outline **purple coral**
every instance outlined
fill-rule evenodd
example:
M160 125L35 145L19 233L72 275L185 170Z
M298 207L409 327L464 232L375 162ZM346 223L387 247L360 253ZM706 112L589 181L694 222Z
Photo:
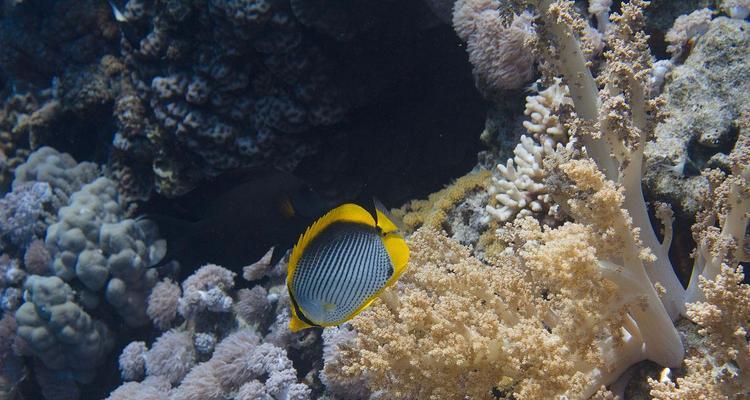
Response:
M19 185L15 185L13 191L0 200L0 237L17 247L23 249L34 239L43 237L46 228L45 217L49 214L46 210L53 197L52 187L46 182L28 182Z

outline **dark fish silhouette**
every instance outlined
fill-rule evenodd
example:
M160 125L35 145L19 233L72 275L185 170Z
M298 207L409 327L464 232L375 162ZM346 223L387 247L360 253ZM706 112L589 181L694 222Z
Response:
M270 247L275 246L272 263L276 262L312 222L324 214L328 209L327 205L305 182L290 174L282 171L245 169L225 173L200 185L192 191L170 202L173 211L180 209L180 217L163 213L147 214L141 217L155 222L159 226L160 234L167 239L167 254L154 268L174 260L179 261L186 270L190 271L206 263L214 263L235 270L255 262L265 254Z

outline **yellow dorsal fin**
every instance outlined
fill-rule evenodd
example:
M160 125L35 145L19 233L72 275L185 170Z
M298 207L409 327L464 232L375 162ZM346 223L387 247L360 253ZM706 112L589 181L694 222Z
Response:
M387 287L394 283L401 275L405 270L407 266L409 258L409 249L403 237L397 233L393 232L386 235L383 239L384 245L389 255L394 267L394 272L390 279L387 282L385 286Z
M390 279L386 283L385 287L388 287L396 281L404 271L409 259L409 249L403 237L397 232L400 230L398 225L390 214L380 202L375 199L377 219L377 224L380 229L384 246L389 256L394 267L394 272Z
M398 226L384 213L380 210L376 210L377 216L377 224L383 234L387 234L393 232L395 232L399 230Z
M292 290L292 278L296 269L299 259L313 239L330 225L336 222L346 222L361 223L375 228L375 221L371 214L359 205L348 203L333 209L321 217L310 226L306 230L300 237L293 249L288 264L287 285L290 291Z
M395 282L405 269L409 259L409 249L403 237L398 232L399 228L389 215L377 209L377 223L381 230L382 238L384 245L394 267L394 275L388 280L386 287Z

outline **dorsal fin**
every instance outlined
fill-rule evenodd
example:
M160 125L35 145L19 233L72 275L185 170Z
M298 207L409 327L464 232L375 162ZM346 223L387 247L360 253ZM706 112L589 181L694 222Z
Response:
M389 227L387 231L386 228L385 223L381 223L384 217L377 216L376 221L381 228L385 232L399 231L404 232L403 226L400 220L394 217L383 203L377 198L373 197L373 202L376 212L383 215L388 221Z

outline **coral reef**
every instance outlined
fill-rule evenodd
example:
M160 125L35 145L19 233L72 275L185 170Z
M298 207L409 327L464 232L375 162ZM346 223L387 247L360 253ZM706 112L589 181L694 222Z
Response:
M733 124L750 101L748 81L740 77L750 73L750 66L747 62L750 45L750 25L745 21L719 17L711 21L705 34L698 40L683 63L672 70L664 90L666 120L656 126L654 141L647 143L644 154L646 165L644 177L647 189L652 196L671 203L677 214L690 220L699 211L701 202L698 193L707 187L707 180L699 175L705 167L722 167L737 135L737 129Z
M45 215L49 213L45 209L45 205L51 201L53 196L51 186L46 182L29 182L15 187L13 191L0 200L0 236L3 242L24 250L33 240L44 236L46 230Z
M9 0L0 11L0 203L0 399L73 400L95 398L148 400L460 398L485 399L609 399L651 395L655 399L742 399L750 394L748 247L750 136L747 0L624 1L596 0L430 0L410 2L365 0L54 1ZM375 195L391 205L419 196L396 210L411 249L410 268L372 306L343 326L291 333L285 261L271 264L280 246L234 270L208 262L161 263L168 246L146 216L166 210L191 221L189 199L176 197L230 170L247 167L292 170L332 204ZM481 139L490 147L475 158L482 114L490 108ZM448 171L460 177L436 193ZM268 226L247 226L262 235ZM191 196L213 196L198 189Z
M532 79L534 72L533 66L535 59L527 42L532 41L535 35L532 25L532 15L528 13L513 15L512 20L506 21L506 17L501 13L499 1L485 1L457 0L454 6L453 23L459 37L466 42L470 61L473 66L478 88L488 93L499 90L517 89Z
M307 384L300 382L287 352L309 351L311 343L320 337L315 334L293 334L288 330L289 318L289 296L270 295L284 288L283 276L276 276L267 284L279 286L255 286L233 291L235 273L216 265L207 265L200 268L183 282L183 294L179 301L179 312L187 322L162 334L149 349L144 342L131 342L122 352L118 360L123 379L142 382L128 382L113 392L108 399L118 399L128 395L140 398L158 393L171 399L253 399L262 398L285 399L309 399L312 391ZM149 305L149 309L163 306L166 297L173 298L176 292L170 281L164 281L160 290L167 293L149 297L149 301L156 301L158 305ZM167 328L171 324L164 322L160 329ZM173 321L171 325L176 326L178 321ZM267 322L273 315L275 320Z
M67 379L75 386L74 382L91 383L99 366L113 346L112 334L105 325L92 319L74 300L74 291L58 277L45 277L32 275L25 282L26 301L15 313L18 335L27 343L31 353L42 361L46 367L62 375L62 371L66 371Z
M158 277L157 271L148 267L159 261L165 253L165 242L157 239L155 226L147 220L125 219L126 209L119 201L116 184L103 176L84 186L70 197L69 204L58 211L59 221L48 227L45 242L53 258L52 266L56 275L67 281L75 279L81 283L84 291L96 293L103 291L107 300L130 326L145 325L149 320L146 314L146 300ZM91 308L95 307L96 295L85 296L94 304L86 304Z
M29 154L29 141L28 132L18 128L39 106L37 98L31 91L24 93L16 93L3 100L3 106L0 110L0 193L4 193L9 187L12 180L13 170L19 165L25 161Z
M29 155L28 159L16 168L13 188L31 182L45 182L49 184L52 190L53 199L51 201L53 216L48 217L47 224L55 221L57 210L68 203L70 196L85 184L94 180L97 175L97 166L89 162L78 163L69 155L48 147L41 147Z
M327 356L325 376L337 388L342 382L365 381L369 388L390 398L453 397L491 398L497 395L518 398L574 397L607 396L599 387L613 382L628 367L646 358L664 366L679 367L685 351L672 321L683 313L705 327L714 324L723 328L700 330L721 344L731 340L717 337L720 331L735 337L729 351L709 348L723 366L724 375L713 374L728 395L746 391L728 379L740 375L726 360L742 365L747 348L746 319L717 321L718 315L742 315L743 306L716 299L719 292L705 283L717 276L723 257L731 256L743 261L746 228L745 179L737 168L719 200L733 205L703 218L708 240L699 245L693 280L687 292L680 286L667 255L672 239L671 214L661 205L659 215L665 225L663 241L657 238L641 189L643 150L659 119L654 114L664 100L647 98L652 91L651 60L642 30L644 1L624 2L619 13L609 16L602 68L595 80L586 58L592 53L586 50L584 21L578 17L571 1L543 1L536 5L543 23L538 31L540 57L556 62L542 69L549 83L560 73L569 87L573 107L554 111L553 132L565 129L579 143L532 157L535 143L529 137L519 159L533 171L544 168L545 174L533 188L544 190L573 222L554 228L540 228L535 219L519 219L497 231L497 239L507 243L504 252L485 255L485 265L471 258L468 250L425 228L411 236L412 265L398 287L384 294L382 302L352 321L356 334L335 342L334 357ZM731 286L736 303L745 304L747 294L738 273L726 277L719 287ZM480 25L455 18L462 8L457 7L453 18L459 35ZM574 304L589 303L582 316L566 315ZM545 338L532 339L534 346L523 347L523 337L533 336L536 328ZM715 306L692 303L697 295L711 296ZM536 129L534 123L545 119L543 113L532 114L526 129ZM524 305L533 304L541 298L536 315L524 314ZM664 383L653 391L661 395L676 386ZM746 161L747 149L739 149L733 159ZM489 2L478 1L462 6L484 8ZM686 43L694 33L686 28ZM556 356L560 348L571 353ZM594 353L579 352L577 345ZM533 375L543 370L543 378Z
M88 0L84 2L76 1L61 1L50 4L43 1L27 1L7 9L0 22L0 41L7 44L0 52L0 68L20 82L26 81L46 85L52 77L70 67L81 66L96 61L101 54L113 50L118 36L118 31L107 4L99 1ZM35 9L35 13L28 13L29 9Z
M130 11L125 7L126 25L133 34L124 37L121 43L123 58L131 74L135 92L118 98L115 114L128 113L137 116L145 130L137 131L123 122L116 136L121 152L121 163L130 167L149 159L153 164L153 176L157 190L169 196L184 193L202 178L214 176L222 171L242 166L272 165L288 171L297 165L303 156L315 151L317 144L315 130L342 121L348 110L367 101L366 93L371 93L379 80L351 79L338 60L328 55L317 42L304 37L308 27L344 42L380 23L386 10L370 1L324 3L318 1L300 0L290 2L254 1L239 2L221 1L180 5L174 9L165 4L140 2ZM132 151L139 151L142 156L133 156ZM133 118L119 118L124 122Z
M434 231L423 228L411 237L412 264L402 279L402 287L386 292L381 302L352 322L357 334L353 342L338 345L338 356L326 363L325 371L329 379L365 378L371 390L384 390L389 398L449 398L461 394L476 398L492 398L493 390L512 392L516 398L547 398L563 395L586 398L638 358L645 337L623 335L619 330L627 325L636 336L646 330L632 330L633 321L621 314L639 296L604 277L606 269L596 266L595 250L587 245L595 234L581 225L566 225L556 230L542 231L537 223L527 219L518 225L518 253L509 252L488 266L473 258L468 249ZM559 265L559 269L551 270L547 265Z

